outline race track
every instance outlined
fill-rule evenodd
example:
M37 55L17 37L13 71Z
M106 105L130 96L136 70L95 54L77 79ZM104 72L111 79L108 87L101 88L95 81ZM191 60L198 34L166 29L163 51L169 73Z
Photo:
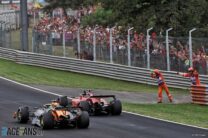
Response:
M56 129L44 131L43 138L59 138L63 137L68 138L68 137L75 138L134 138L180 138L203 137L208 137L208 130L206 130L165 122L147 118L129 114L123 112L121 116L108 116L90 117L90 125L89 129L79 130L81 129ZM27 125L19 124L12 117L12 113L21 105L26 105L34 107L37 107L45 103L50 102L50 100L58 98L57 96L45 93L29 88L25 87L3 79L0 79L0 127L25 126L31 127L28 123Z

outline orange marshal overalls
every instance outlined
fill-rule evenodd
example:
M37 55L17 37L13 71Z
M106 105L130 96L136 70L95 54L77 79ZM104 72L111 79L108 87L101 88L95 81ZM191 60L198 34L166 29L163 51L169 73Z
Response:
M156 78L158 83L158 102L162 102L162 93L163 89L164 89L168 97L170 102L172 102L172 98L173 99L171 94L170 93L168 88L165 82L164 83L164 78L162 74L159 72L153 72L155 73L155 77L152 78Z
M192 85L200 85L199 75L197 71L194 71L193 74L187 73L183 73L182 76L185 77L189 77L191 81Z

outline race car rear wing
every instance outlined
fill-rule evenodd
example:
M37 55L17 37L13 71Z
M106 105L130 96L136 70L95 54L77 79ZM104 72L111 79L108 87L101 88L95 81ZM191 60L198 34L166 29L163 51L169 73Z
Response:
M115 100L116 99L115 95L93 95L95 96L90 96L90 98L113 98Z

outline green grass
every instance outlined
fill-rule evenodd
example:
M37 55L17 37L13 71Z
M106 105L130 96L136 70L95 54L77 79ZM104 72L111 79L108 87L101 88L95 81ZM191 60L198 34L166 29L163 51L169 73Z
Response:
M34 84L49 85L67 87L98 89L115 90L119 91L140 92L149 92L151 93L157 91L157 86L151 86L135 83L123 81L116 80L100 77L86 75L75 73L44 68L17 64L11 61L0 59L0 76L1 76L27 84ZM208 111L206 106L202 106L189 104L181 104L177 105L173 104L138 104L124 103L123 106L124 110L160 118L188 124L204 127L208 128ZM171 89L171 93L176 94L182 93L184 94L189 92L186 90L175 89Z
M123 109L127 111L131 111L132 112L150 116L163 119L174 121L181 123L183 123L198 126L208 128L208 111L207 106L203 106L191 104L136 104L124 103L123 105Z
M38 67L25 65L16 64L15 62L0 59L0 75L7 78L20 82L27 84L35 84L48 85L66 87L78 88L97 89L114 90L119 91L140 92L154 92L158 91L156 86L152 86L136 83L124 81L117 80L94 76L89 75L85 75L71 72L63 71L56 70ZM187 90L175 89L170 89L173 94L183 93L184 94L189 92Z

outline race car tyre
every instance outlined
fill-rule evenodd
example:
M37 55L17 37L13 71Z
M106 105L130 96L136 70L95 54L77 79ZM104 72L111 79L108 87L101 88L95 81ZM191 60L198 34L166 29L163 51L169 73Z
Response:
M89 126L89 116L88 112L85 111L84 110L78 119L77 122L77 127L81 129L88 128Z
M17 118L20 123L27 123L29 119L29 108L27 107L20 107L17 112Z
M79 105L79 107L80 107L82 111L88 111L86 112L90 113L90 106L89 102L85 101L81 101Z
M122 111L122 105L120 101L121 100L114 100L111 104L111 114L114 115L120 115Z
M54 118L51 112L46 112L48 113L43 114L43 116L41 116L40 120L40 124L42 129L52 129L54 126Z
M69 103L68 100L67 96L60 96L58 99L60 105L64 107L68 106Z

